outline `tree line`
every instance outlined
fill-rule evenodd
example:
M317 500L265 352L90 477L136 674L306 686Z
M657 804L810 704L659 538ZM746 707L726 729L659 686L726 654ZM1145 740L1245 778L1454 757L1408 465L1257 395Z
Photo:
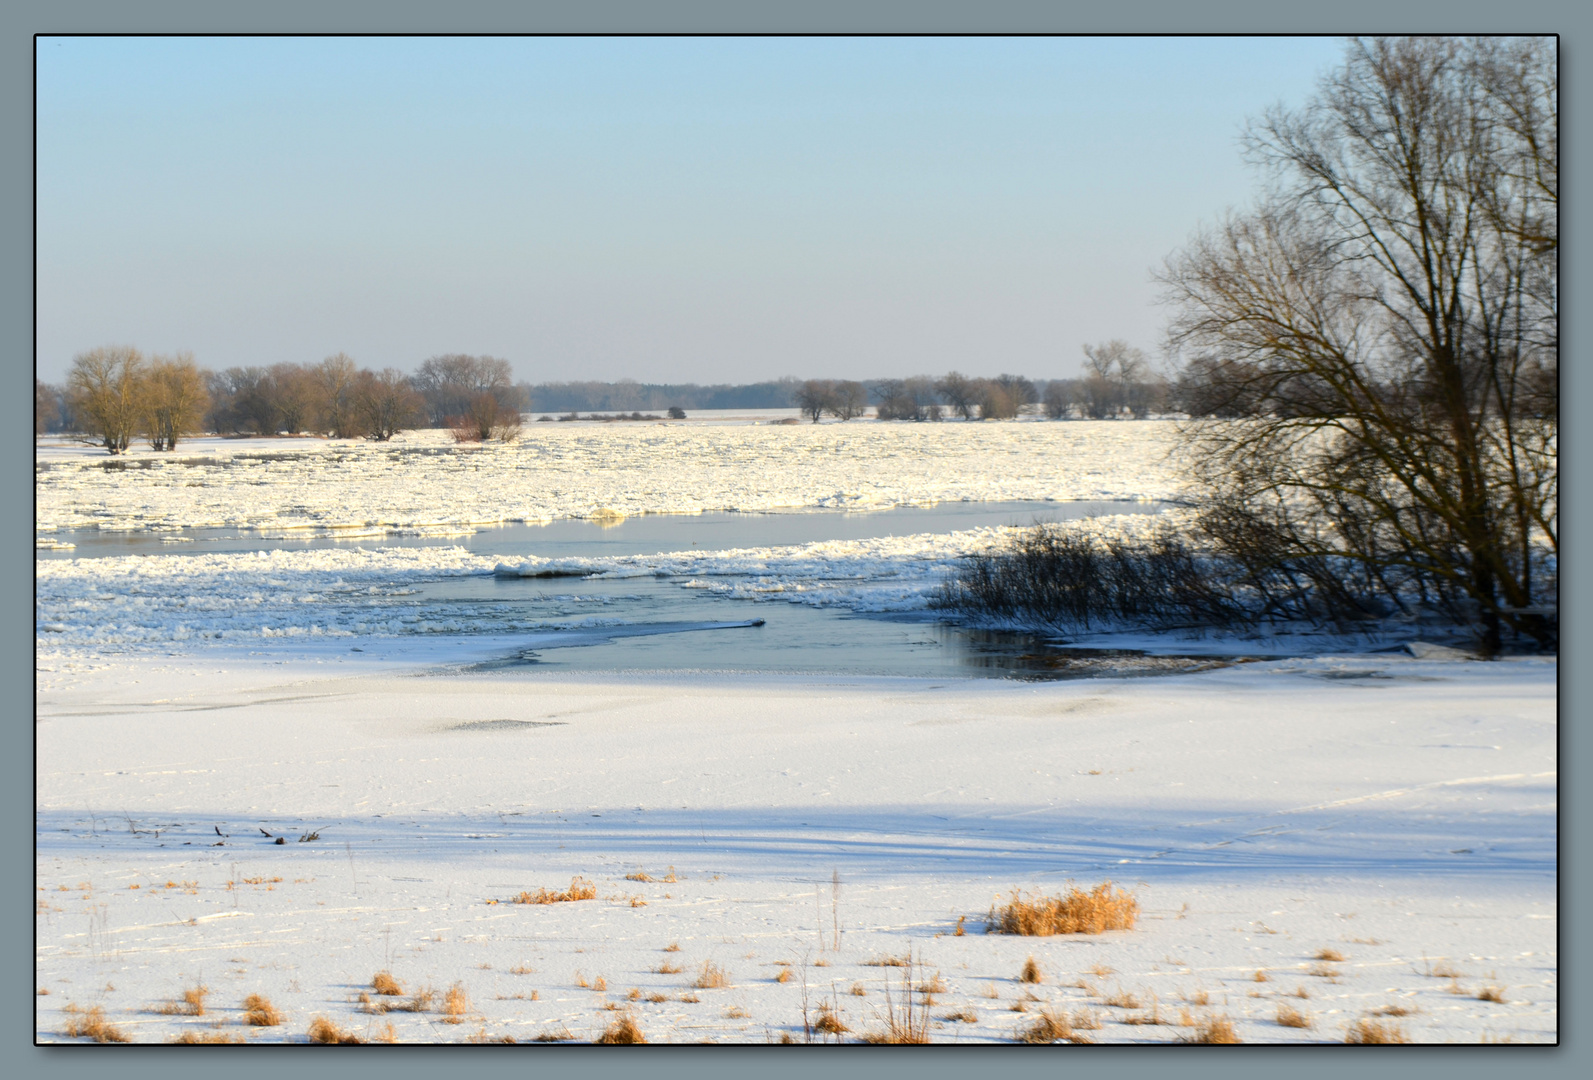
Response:
M135 440L144 439L156 450L172 450L181 439L203 431L227 435L318 435L386 441L402 430L422 426L450 428L459 441L513 438L519 429L526 394L513 384L509 362L494 357L453 354L427 359L412 376L392 367L373 371L340 352L315 364L282 363L268 367L233 367L218 372L199 368L190 354L147 356L131 346L111 346L90 350L75 357L64 386L52 386L36 379L35 433L68 432L79 434L115 454L124 453Z

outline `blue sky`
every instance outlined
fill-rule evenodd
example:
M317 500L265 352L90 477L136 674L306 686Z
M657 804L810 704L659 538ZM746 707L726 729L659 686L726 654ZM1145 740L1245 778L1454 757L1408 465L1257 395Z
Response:
M341 350L370 366L406 368L443 351L506 356L522 380L744 381L783 375L849 377L1013 371L1044 379L1077 373L1081 344L1119 336L1155 352L1165 319L1150 272L1200 224L1250 200L1258 181L1237 152L1242 122L1273 103L1300 104L1343 49L1330 38L187 38L37 39L38 373L57 381L77 351L122 342L153 352L190 349L206 367L314 361Z

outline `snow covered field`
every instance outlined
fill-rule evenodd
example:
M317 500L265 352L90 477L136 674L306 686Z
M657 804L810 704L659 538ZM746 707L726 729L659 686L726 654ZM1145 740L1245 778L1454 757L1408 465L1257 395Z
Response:
M823 613L915 612L958 556L1000 540L997 528L760 548L549 560L440 546L384 547L381 535L572 515L1046 498L1160 499L1176 493L1163 424L758 425L745 420L714 424L532 424L520 446L458 449L429 432L389 447L316 441L198 441L150 469L136 453L119 472L80 447L39 451L38 525L134 531L220 525L260 529L263 550L37 560L37 1038L58 1040L75 1010L96 1007L129 1038L217 1037L300 1042L317 1016L369 1038L439 1041L596 1035L627 1009L649 1041L799 1041L824 1000L856 1038L882 1028L888 989L899 1012L904 969L874 962L912 956L935 1041L1009 1041L1048 1006L1099 1022L1081 1033L1099 1042L1174 1041L1223 1016L1245 1041L1341 1040L1351 1022L1373 1016L1420 1042L1557 1038L1556 660L1473 662L1387 653L1264 660L1181 677L1024 682L993 679L477 670L471 663L534 634L615 625L612 590L634 581L684 597L717 597L725 619L775 618L781 600ZM982 932L996 897L1109 879L1133 891L1144 910L1135 929L1085 937L1018 938ZM567 614L507 606L491 592L566 572ZM434 998L421 1011L382 1011L370 980L379 969ZM286 551L270 535L347 526L366 546ZM594 899L514 904L521 892L567 890L575 876L594 883ZM240 1023L245 995L265 994L284 1015L280 1027ZM1154 517L1118 515L1073 526L1118 535L1152 527ZM203 1016L172 1004L200 984L209 988ZM727 986L696 988L706 962L728 971ZM455 984L469 1000L448 1016L442 997ZM1287 1005L1311 1026L1280 1026ZM1031 955L1043 981L1018 981Z
M650 1041L802 1039L803 983L859 1035L882 1027L887 985L899 1001L901 970L870 962L911 953L934 992L932 1039L967 1042L1008 1040L1047 1003L1099 1019L1098 1042L1169 1041L1190 1033L1178 1020L1226 1016L1244 1041L1341 1040L1348 1023L1383 1009L1414 1041L1553 1040L1557 1033L1555 662L1523 659L1489 664L1360 657L1257 664L1180 678L1059 682L615 678L562 680L515 673L418 678L404 671L139 660L39 696L37 865L37 1037L59 1039L68 1006L95 1007L137 1041L216 1032L254 1041L301 1040L317 1015L369 1037L446 1041L566 1032L590 1040L626 1008ZM1109 878L1133 890L1145 911L1134 930L1087 937L1019 938L982 933L986 909L1014 887L1057 892L1069 878L1087 887ZM462 986L470 1001L458 1024L437 1010L368 1015L358 1000L383 968L410 990ZM510 902L523 891L564 890L576 875L595 883L596 899L543 906ZM285 1014L280 1028L241 1026L241 1001L263 993ZM197 984L211 990L203 1018L158 1012ZM693 988L706 961L730 972L725 988ZM1297 1009L1313 1027L1280 1027L1280 1006ZM1031 955L1044 981L1017 981Z

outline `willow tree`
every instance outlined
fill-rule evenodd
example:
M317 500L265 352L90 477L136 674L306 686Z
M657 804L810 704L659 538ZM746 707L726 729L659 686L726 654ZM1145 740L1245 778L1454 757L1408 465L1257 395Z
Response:
M124 453L140 430L144 416L147 363L138 349L127 346L108 346L87 351L75 357L67 381L68 395L73 409L86 435L113 455Z
M1191 423L1187 434L1205 530L1219 548L1245 562L1262 592L1299 585L1338 612L1371 614L1423 605L1474 624L1486 649L1498 650L1506 627L1549 644L1557 549L1557 61L1553 39L1389 38L1351 41L1343 66L1325 76L1304 108L1270 110L1246 131L1246 151L1268 181L1253 211L1231 215L1170 258L1160 276L1174 310L1169 347L1197 377L1208 411L1240 419Z

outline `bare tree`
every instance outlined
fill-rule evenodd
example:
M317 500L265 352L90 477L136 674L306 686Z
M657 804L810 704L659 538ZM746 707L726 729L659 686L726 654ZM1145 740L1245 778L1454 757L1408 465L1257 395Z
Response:
M76 355L68 380L68 391L75 411L87 434L113 454L124 454L139 429L143 413L146 362L137 349L127 346L108 346Z
M977 407L978 386L976 380L972 380L953 370L936 382L935 388L940 396L965 419L972 419L974 411Z
M793 392L793 403L814 423L818 423L824 413L831 410L835 395L835 384L829 380L806 380Z
M314 427L322 396L321 384L312 371L301 364L281 363L270 368L272 400L283 431L290 435L297 435Z
M321 393L321 429L335 438L356 438L365 433L361 412L357 405L355 390L360 372L353 359L341 352L325 359L314 369Z
M156 356L151 359L145 378L147 383L143 397L144 413L143 428L152 448L158 451L174 450L180 439L201 429L209 404L209 397L203 376L190 353L183 352L172 357Z
M1368 611L1423 602L1476 625L1485 649L1498 650L1505 626L1549 644L1555 634L1542 601L1553 597L1557 544L1557 62L1552 39L1391 38L1355 41L1304 109L1268 111L1247 133L1247 151L1271 181L1257 207L1202 234L1169 260L1160 278L1176 311L1169 344L1214 387L1209 397L1249 415L1240 421L1195 424L1188 434L1203 495L1204 527L1221 547L1258 567L1286 567L1322 590L1340 590Z
M379 373L361 371L356 379L353 396L355 406L366 432L376 441L387 441L400 431L413 425L424 416L424 400L411 386L407 377L398 369L388 368Z
M467 415L475 407L474 403L483 394L491 395L504 413L517 412L525 405L524 395L513 383L511 366L507 360L486 356L448 354L427 359L418 368L412 380L413 387L425 400L428 419L432 427L451 426L451 419Z
M996 380L979 380L976 384L975 400L981 420L1008 419L1015 417L1018 411L1018 401L1009 389Z
M862 415L866 412L868 392L862 383L854 381L842 381L833 385L826 409L843 422Z

